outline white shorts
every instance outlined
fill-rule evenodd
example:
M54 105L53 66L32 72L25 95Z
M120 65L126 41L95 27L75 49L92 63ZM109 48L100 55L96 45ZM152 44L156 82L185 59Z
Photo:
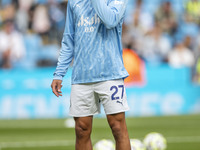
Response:
M98 114L101 112L100 106L103 105L105 113L108 115L109 114L114 114L127 111L129 108L127 103L127 99L123 79L118 79L120 80L112 80L100 82L81 84L74 84L72 85L70 101L70 110L69 115L75 117L80 117L89 116L93 115Z

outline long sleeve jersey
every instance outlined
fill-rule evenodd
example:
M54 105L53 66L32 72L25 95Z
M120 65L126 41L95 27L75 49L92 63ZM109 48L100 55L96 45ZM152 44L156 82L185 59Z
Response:
M64 31L61 50L56 70L54 74L54 79L62 80L68 69L70 64L73 59L72 84L86 83L97 82L116 79L126 78L129 75L124 67L122 56L122 42L121 44L122 25L124 16L127 2L127 0L68 0L67 13L65 29Z

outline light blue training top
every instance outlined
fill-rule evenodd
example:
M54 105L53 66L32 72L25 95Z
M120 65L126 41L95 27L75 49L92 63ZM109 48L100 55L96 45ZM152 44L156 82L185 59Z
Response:
M127 0L69 0L67 8L67 16L66 21L65 30L63 35L62 46L60 53L56 70L54 74L54 79L62 80L73 58L72 84L85 83L96 82L117 79L125 78L129 75L124 67L122 56L122 45L121 41L122 29L122 25L126 7Z

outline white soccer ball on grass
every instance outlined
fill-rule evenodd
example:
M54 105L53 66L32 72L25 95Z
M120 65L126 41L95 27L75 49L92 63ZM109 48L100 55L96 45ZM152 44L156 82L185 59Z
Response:
M136 139L130 139L131 149L132 150L145 150L145 146L144 145L140 140Z
M65 120L64 124L66 128L75 128L75 122L73 118L69 118Z
M99 141L94 145L94 150L115 150L115 143L114 145L113 141L107 139L103 139Z
M165 150L167 147L167 142L163 135L159 133L153 132L148 134L145 136L145 137L143 142L146 147L146 150Z

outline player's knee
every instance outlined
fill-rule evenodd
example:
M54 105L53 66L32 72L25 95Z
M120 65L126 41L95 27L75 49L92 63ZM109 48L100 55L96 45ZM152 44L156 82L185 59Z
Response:
M84 138L89 137L91 133L91 127L83 123L78 123L75 128L77 138L81 139Z

